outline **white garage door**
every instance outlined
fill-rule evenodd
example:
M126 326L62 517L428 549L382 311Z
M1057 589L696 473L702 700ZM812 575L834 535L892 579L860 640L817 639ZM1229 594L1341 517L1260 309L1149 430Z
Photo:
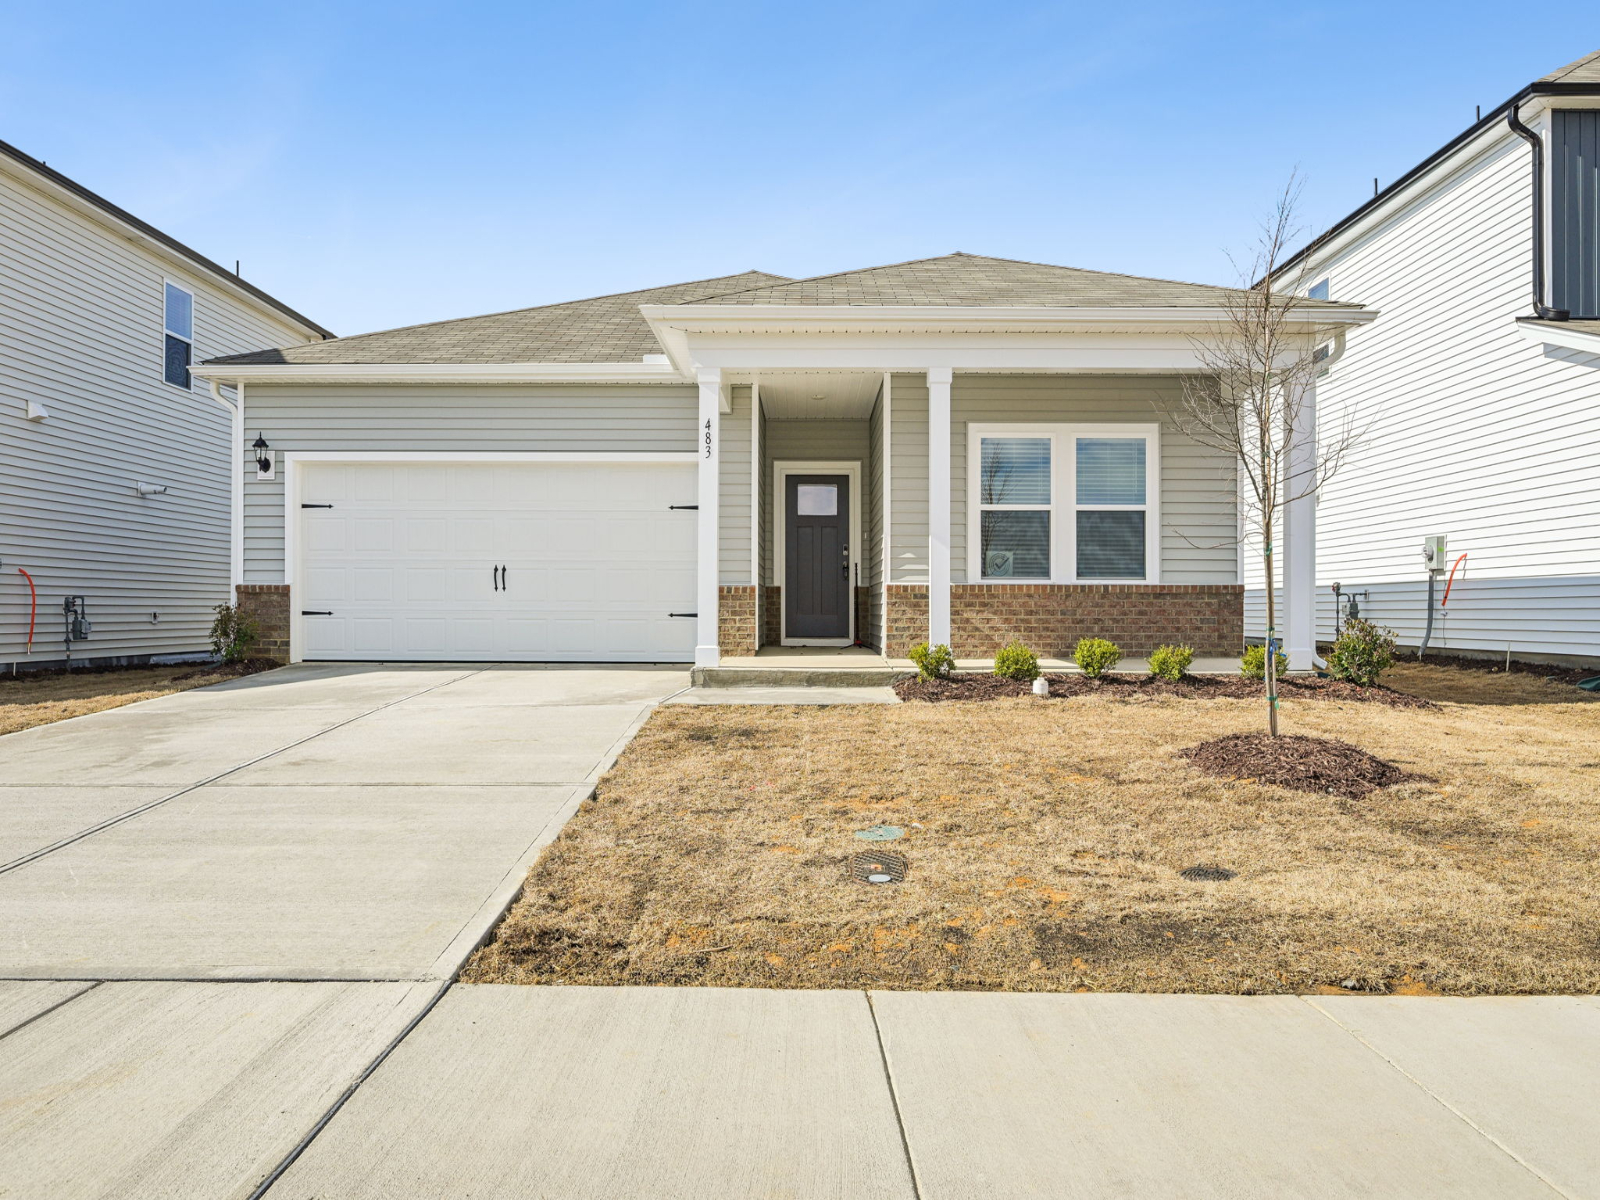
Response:
M696 513L668 506L695 503L694 465L653 463L360 463L304 463L299 468L298 582L292 599L299 613L303 658L341 660L527 661L692 661L695 631L694 611Z

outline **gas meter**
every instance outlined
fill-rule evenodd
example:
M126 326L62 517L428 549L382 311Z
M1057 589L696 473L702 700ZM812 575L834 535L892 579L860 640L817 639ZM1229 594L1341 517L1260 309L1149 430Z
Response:
M68 644L88 639L93 627L86 617L86 598L81 595L65 597L62 604L65 626L65 637Z

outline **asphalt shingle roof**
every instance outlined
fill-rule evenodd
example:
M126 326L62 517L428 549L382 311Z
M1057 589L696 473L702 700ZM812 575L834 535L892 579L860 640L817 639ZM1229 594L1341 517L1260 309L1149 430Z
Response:
M1538 82L1563 83L1600 83L1600 50L1597 50L1541 78Z
M732 294L704 299L704 303L728 305L908 305L995 307L1019 306L1026 307L1167 307L1216 305L1238 292L1234 289L959 253L949 255L750 288Z
M786 277L751 270L740 274L520 310L418 325L284 348L232 355L210 361L225 364L312 364L608 363L639 362L645 354L659 354L662 349L638 309L644 303L679 304L738 289L782 281Z

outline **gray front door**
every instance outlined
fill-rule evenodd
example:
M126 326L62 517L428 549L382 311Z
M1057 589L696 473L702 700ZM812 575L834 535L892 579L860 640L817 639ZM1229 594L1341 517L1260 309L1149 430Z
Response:
M785 483L785 576L782 590L788 639L824 639L847 638L851 635L850 521L848 475L788 475Z

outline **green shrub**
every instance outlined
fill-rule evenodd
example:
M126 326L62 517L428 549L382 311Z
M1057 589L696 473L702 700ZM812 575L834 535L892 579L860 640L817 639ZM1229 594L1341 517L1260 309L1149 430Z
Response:
M1266 651L1264 645L1250 645L1245 650L1241 658L1240 665L1241 674L1247 678L1264 681L1266 669ZM1275 676L1281 678L1287 670L1287 656L1280 651L1275 654Z
M1176 682L1180 680L1192 664L1194 656L1193 648L1186 645L1160 645L1151 654L1149 660L1151 674L1165 680Z
M1029 681L1036 679L1040 674L1037 655L1018 640L1013 639L997 653L994 666L994 674L999 677L1016 680Z
M259 638L258 628L254 620L244 614L233 604L221 604L214 609L215 616L209 635L213 651L225 662L235 662L246 658L250 649Z
M1107 640L1098 638L1085 638L1078 641L1074 654L1074 660L1083 673L1090 678L1098 678L1107 670L1115 666L1121 660L1121 651L1115 644Z
M1360 618L1349 618L1327 656L1328 672L1334 677L1363 687L1376 685L1382 672L1393 664L1396 642L1393 632Z
M921 679L926 680L949 677L954 663L953 655L948 645L942 644L931 647L925 642L912 647L908 656L917 668Z

